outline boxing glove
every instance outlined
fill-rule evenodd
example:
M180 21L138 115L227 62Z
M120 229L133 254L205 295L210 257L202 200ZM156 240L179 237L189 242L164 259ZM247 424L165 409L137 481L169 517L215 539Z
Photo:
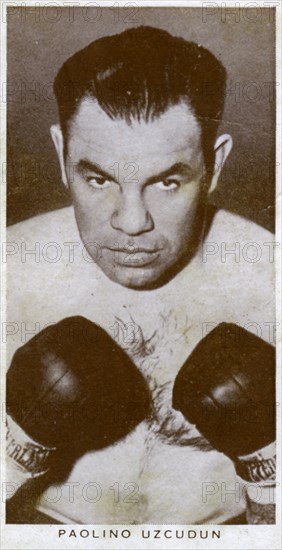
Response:
M275 441L275 350L272 346L253 334L234 324L222 323L209 333L195 348L177 375L173 390L173 407L178 410L208 439L215 449L224 453L234 461L238 475L245 480L256 482L275 479L275 459L273 442Z
M70 317L44 329L16 351L7 374L7 414L8 420L7 447L8 457L20 469L31 476L40 475L48 470L54 452L61 454L63 460L69 453L73 456L80 456L88 450L99 449L114 443L126 435L150 413L150 400L148 388L141 374L126 354L102 328L82 317Z

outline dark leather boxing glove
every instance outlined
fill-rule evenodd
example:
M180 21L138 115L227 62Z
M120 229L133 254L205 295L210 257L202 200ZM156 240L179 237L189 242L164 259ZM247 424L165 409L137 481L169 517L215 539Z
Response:
M173 393L173 407L181 411L186 418L205 436L216 449L226 454L235 462L237 473L242 477L250 481L259 481L265 479L274 479L275 461L269 446L275 439L275 351L272 346L253 334L234 324L222 323L213 330L197 345L176 377ZM259 450L267 448L270 456L265 455Z
M70 317L46 328L17 350L12 360L7 376L8 450L8 455L20 467L34 475L42 473L48 468L48 458L51 451L59 451L64 457L69 451L75 455L81 455L88 450L101 448L116 442L127 434L148 415L150 408L150 400L147 385L141 374L126 354L102 328L82 317Z

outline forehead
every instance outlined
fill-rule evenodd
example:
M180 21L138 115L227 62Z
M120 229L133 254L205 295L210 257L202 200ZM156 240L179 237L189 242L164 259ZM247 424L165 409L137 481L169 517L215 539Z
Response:
M101 159L105 157L117 160L138 160L153 158L157 156L172 157L178 154L187 158L187 154L192 158L201 152L201 129L199 124L188 105L183 102L169 107L162 115L152 121L134 120L129 124L123 119L112 119L106 114L94 99L83 99L70 125L69 140L69 153L73 153L77 156L98 155Z

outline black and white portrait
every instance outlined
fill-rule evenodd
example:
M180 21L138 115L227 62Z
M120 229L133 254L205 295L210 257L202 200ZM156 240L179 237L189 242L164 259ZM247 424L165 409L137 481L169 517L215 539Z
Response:
M275 233L275 121L277 88L275 72L275 7L237 5L230 9L208 1L197 5L142 6L142 2L69 6L50 2L46 5L7 7L7 80L5 91L7 114L7 231L1 251L6 274L7 308L1 336L6 348L6 524L55 524L58 545L78 537L83 524L91 538L107 537L105 526L122 536L141 525L144 546L153 536L152 526L157 526L161 537L192 545L191 539L220 538L220 525L275 525L275 401L275 333L279 325L275 312L275 258L280 239Z

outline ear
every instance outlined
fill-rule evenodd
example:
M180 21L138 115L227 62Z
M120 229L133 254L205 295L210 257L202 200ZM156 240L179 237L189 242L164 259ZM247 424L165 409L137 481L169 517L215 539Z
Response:
M232 137L228 134L223 134L217 138L214 148L215 152L215 159L214 170L209 189L209 193L215 190L217 185L220 174L224 164L232 148L233 144Z
M55 147L57 154L60 166L61 171L61 175L62 181L67 188L68 184L66 172L64 160L64 145L63 136L61 128L59 124L56 124L51 126L50 131L51 137Z

